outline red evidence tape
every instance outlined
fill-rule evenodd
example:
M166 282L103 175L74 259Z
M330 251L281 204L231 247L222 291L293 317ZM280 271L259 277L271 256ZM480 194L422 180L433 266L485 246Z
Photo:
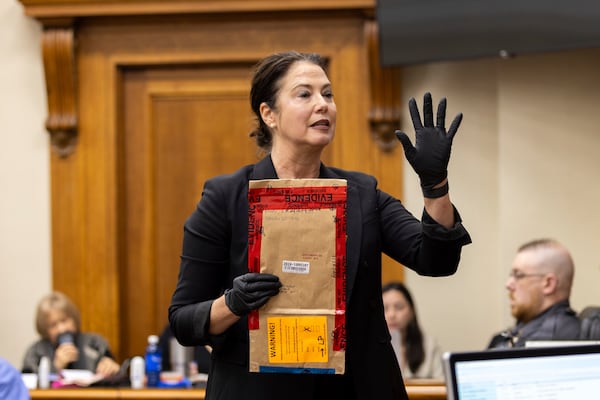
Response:
M260 255L262 232L262 215L265 210L300 209L336 209L336 265L335 324L333 334L333 346L335 351L344 350L346 346L345 313L346 307L346 220L347 186L308 186L310 187L258 188L250 188L248 194L248 272L260 272ZM258 309L248 314L248 325L250 330L259 329L259 320Z

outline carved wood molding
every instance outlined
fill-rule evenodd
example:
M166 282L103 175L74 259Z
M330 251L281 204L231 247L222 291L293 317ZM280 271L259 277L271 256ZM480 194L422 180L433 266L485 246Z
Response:
M210 14L294 12L336 12L357 13L367 18L372 18L376 0L288 0L283 2L279 0L123 0L116 1L96 0L18 0L23 4L26 15L33 17L40 21L45 29L42 38L43 56L48 97L48 116L46 127L51 136L52 149L62 157L66 157L73 152L77 139L78 120L77 109L77 84L75 52L75 43L76 33L75 22L82 23L86 18L108 16L139 16L160 15Z
M42 48L47 91L48 115L46 122L46 128L51 136L51 147L60 157L66 157L74 151L77 135L77 125L78 121L77 112L75 59L74 50L74 32L72 26L51 25L45 28L42 35Z
M378 26L376 21L370 20L365 22L365 32L368 51L369 72L371 95L371 103L368 118L372 136L376 142L383 151L391 151L398 143L394 131L400 127L399 72L397 68L380 66L379 44L378 37Z
M46 18L58 16L81 17L101 16L150 15L166 15L195 13L268 12L295 11L305 10L310 11L339 10L364 12L371 15L376 0L289 0L285 1L277 0L141 0L121 0L117 1L97 0L19 0L25 7L27 15L39 18Z

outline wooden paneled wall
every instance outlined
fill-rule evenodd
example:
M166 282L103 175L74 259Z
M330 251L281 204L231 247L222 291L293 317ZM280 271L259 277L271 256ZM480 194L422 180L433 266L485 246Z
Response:
M253 125L248 99L251 66L270 52L291 49L321 53L330 59L330 73L338 109L337 136L324 158L327 164L364 171L378 177L382 189L401 196L402 155L393 138L393 128L399 124L397 71L379 69L373 0L223 0L183 1L21 0L27 14L40 20L44 27L42 46L46 75L49 113L46 126L52 138L51 174L53 287L70 295L81 309L83 330L98 332L107 337L120 360L142 353L147 335L161 332L167 322L167 308L177 277L183 223L199 199L203 181L213 175L230 172L257 159L256 148L247 135ZM402 268L385 259L384 280L402 279Z

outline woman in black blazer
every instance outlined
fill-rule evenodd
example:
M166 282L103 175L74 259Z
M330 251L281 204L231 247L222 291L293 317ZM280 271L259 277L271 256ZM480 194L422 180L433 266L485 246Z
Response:
M435 127L430 94L424 96L424 124L413 98L409 105L416 132L415 147L404 133L397 132L408 160L419 176L424 195L425 207L421 221L410 214L397 199L379 190L375 178L365 174L324 166L320 155L335 135L336 107L323 59L315 54L287 52L270 55L257 65L250 94L252 107L260 125L251 135L268 155L255 165L246 166L232 174L215 177L205 183L201 201L185 223L182 255L178 281L169 310L170 323L175 337L184 345L210 345L213 349L206 399L357 399L399 400L407 397L384 317L381 289L381 253L386 254L422 275L445 276L453 274L458 266L462 246L470 243L470 238L448 196L447 169L452 141L463 115L456 116L447 133L445 127L445 99L439 103ZM281 285L276 275L248 273L248 181L274 178L334 178L347 180L346 307L346 365L344 375L326 375L259 373L248 372L248 341L247 314L263 305L278 292Z

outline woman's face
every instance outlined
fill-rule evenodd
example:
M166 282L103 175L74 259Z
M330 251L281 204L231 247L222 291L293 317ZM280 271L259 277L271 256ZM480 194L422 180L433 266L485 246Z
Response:
M77 330L75 320L67 315L61 310L49 310L47 317L48 337L51 342L55 344L57 343L57 339L60 334L65 332L69 332L76 333Z
M397 290L389 290L383 293L383 301L386 321L390 331L394 330L398 330L401 332L405 332L406 328L413 317L413 312L408 302L403 294Z
M330 82L322 68L310 62L300 61L291 65L287 73L279 82L280 86L277 96L275 109L270 109L264 102L261 106L261 114L265 123L273 130L273 147L280 146L291 146L295 148L321 149L332 141L335 133L336 119L336 108Z

